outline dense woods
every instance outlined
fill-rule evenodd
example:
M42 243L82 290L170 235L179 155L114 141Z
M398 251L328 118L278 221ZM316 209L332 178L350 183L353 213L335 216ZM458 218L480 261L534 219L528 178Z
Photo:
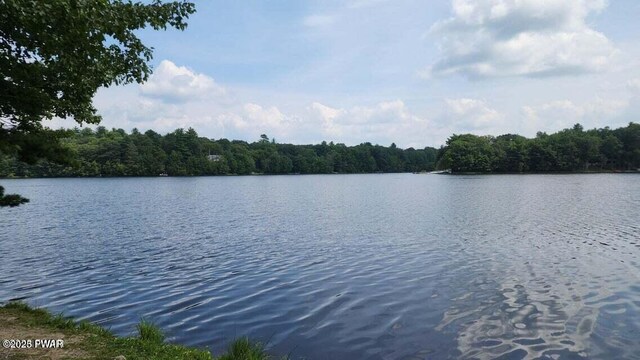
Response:
M340 173L413 172L449 169L455 173L467 172L488 173L613 171L637 170L640 166L640 124L631 123L627 126L614 130L606 128L585 131L580 124L553 134L539 133L531 139L519 135L483 136L468 134L451 136L445 145L439 149L428 147L421 149L401 149L392 144L388 147L366 143L354 146L322 142L316 145L281 144L263 134L256 142L222 139L214 140L199 136L194 129L178 129L163 136L151 130L142 133L134 129L130 134L121 129L108 130L104 127L67 130L61 140L64 151L56 155L67 160L62 165L43 159L34 164L20 161L17 157L0 153L0 177L128 176L157 176L161 174L180 176L238 174L317 174Z
M104 176L157 176L164 173L173 176L236 174L242 175L255 173L274 174L298 173L303 174L399 172L434 170L437 150L433 148L417 149L400 149L393 144L387 147L365 143L355 146L322 142L317 145L302 145L280 144L264 135L254 143L228 139L213 140L201 137L192 129L179 129L163 136L151 130L141 133L135 129L129 134L121 129L108 130L99 126L95 131L89 128L69 130L61 141L66 151L67 165L61 165L45 160L30 165L6 154L0 157L0 177Z
M438 169L449 169L453 172L505 173L544 172L619 171L640 169L640 124L631 123L627 126L613 130L607 127L585 131L581 125L577 124L572 128L549 134L539 132L535 138L529 139L518 135L480 136L468 134L451 136L444 147L438 152Z

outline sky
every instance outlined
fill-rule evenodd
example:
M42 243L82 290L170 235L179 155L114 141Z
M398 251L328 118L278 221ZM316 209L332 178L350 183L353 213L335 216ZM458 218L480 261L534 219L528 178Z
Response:
M153 74L146 83L100 89L94 99L104 127L169 132L179 128L193 127L201 136L256 141L262 133L283 143L305 144L329 141L351 145L367 142L388 146L392 143L405 147L442 146L451 134L496 135L515 133L533 138L539 130L550 133L581 123L586 128L623 126L640 118L640 0L417 0L229 1L196 1L197 12L189 19L186 31L169 30L158 32L143 29L139 34L145 44L154 47ZM70 120L52 120L51 127L74 125Z

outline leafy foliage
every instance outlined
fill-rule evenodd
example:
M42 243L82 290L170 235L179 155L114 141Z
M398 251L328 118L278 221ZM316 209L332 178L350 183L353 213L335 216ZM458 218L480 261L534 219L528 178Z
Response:
M62 163L66 158L59 146L59 133L44 129L40 123L44 119L73 117L79 124L85 123L96 124L101 120L92 104L92 99L99 87L145 81L151 72L148 62L152 57L152 49L143 44L136 34L137 30L149 27L156 30L165 29L169 26L181 30L187 26L185 20L196 11L194 4L186 1L164 2L157 0L147 3L118 0L1 0L0 5L0 152L14 154L23 161L32 163L41 157Z
M505 173L544 172L611 171L635 170L640 168L640 124L631 123L626 127L612 130L607 127L585 131L581 125L577 124L571 129L566 129L551 135L540 133L531 140L518 135L486 136L478 136L470 134L454 135L449 138L445 147L441 148L438 154L438 169L449 169L453 172Z
M152 50L141 42L134 31L150 26L155 30L166 29L167 25L183 30L186 26L185 19L195 11L193 3L184 2L163 3L157 0L148 5L119 0L51 0L47 1L27 0L3 0L0 4L0 97L0 116L4 121L21 129L33 127L43 119L55 116L62 118L72 117L80 123L97 123L99 119L91 100L99 87L145 81L151 72L147 62L152 58Z

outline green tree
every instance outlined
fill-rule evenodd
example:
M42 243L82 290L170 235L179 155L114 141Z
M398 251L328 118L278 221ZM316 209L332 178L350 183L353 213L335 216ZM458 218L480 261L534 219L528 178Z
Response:
M493 170L492 165L495 161L495 157L494 138L489 136L478 136L470 134L454 135L447 140L447 144L442 150L441 158L438 167L442 169L451 169L452 172L489 172Z
M494 171L501 172L522 172L527 170L526 161L526 149L527 139L518 135L507 134L496 137L494 145L496 151L493 165Z
M187 26L185 20L195 12L195 4L184 1L165 2L154 0L150 3L115 0L1 0L0 5L0 151L16 155L22 159L34 162L39 158L62 160L58 133L45 130L40 122L47 117L73 118L79 123L97 124L101 119L91 102L98 88L143 81L147 79L151 71L148 63L152 57L152 49L143 44L135 31L148 27L158 30L172 27L182 30Z

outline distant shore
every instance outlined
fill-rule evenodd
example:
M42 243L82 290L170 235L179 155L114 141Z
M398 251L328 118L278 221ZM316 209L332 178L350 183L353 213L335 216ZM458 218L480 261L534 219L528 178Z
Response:
M537 172L437 172L385 172L357 173L311 173L303 174L297 173L277 174L263 173L241 174L202 175L166 175L148 176L144 175L138 176L24 176L0 177L0 180L15 179L78 179L85 178L89 179L110 178L153 178L170 177L177 178L200 177L234 177L263 176L288 176L329 175L370 175L393 174L437 175L532 175L560 175L583 174L636 174L640 173L640 169L635 170L598 170L576 171L559 171Z
M640 173L640 169L638 170L600 170L578 171L560 171L538 172L456 172L448 173L445 175L562 175L585 174L625 174Z

